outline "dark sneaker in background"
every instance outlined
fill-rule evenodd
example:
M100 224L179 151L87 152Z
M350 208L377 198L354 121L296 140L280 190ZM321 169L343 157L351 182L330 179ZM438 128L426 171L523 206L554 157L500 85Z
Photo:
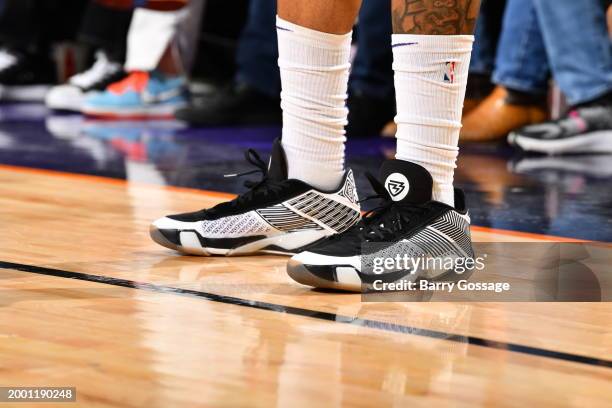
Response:
M387 124L393 121L396 112L395 101L395 97L385 98L375 98L356 91L349 92L347 104L349 110L348 119L348 123L346 127L346 136L350 138L359 138L375 136L379 136Z
M215 94L194 99L190 105L177 111L176 118L196 126L223 126L246 125L267 125L280 124L282 120L282 113L280 105L280 98L271 97L244 83L234 83L226 87L222 88Z
M607 105L596 105L580 107L570 111L566 116L557 120L524 127L509 134L508 139L509 144L518 147L524 151L541 153L551 155L590 153L612 153L612 104Z
M380 199L380 205L364 216L361 221L345 232L326 239L307 250L292 257L288 264L288 275L299 283L313 287L345 290L359 292L371 290L376 281L391 283L407 280L425 279L438 280L448 278L455 270L413 270L400 268L381 272L368 268L368 263L375 259L395 259L396 255L427 259L442 258L474 258L470 234L470 219L467 212L464 195L460 190L455 190L455 208L432 200L432 178L425 168L413 163L390 159L384 163L380 172L380 181L368 176L377 195L370 197Z
M6 101L21 102L36 102L43 101L47 93L51 87L57 80L56 69L51 60L34 56L0 47L0 102Z
M262 172L263 178L258 182L244 183L250 190L229 202L222 203L212 208L191 213L167 216L157 220L150 226L150 233L153 240L162 246L188 254L199 255L245 255L259 252L281 254L293 254L328 236L345 231L359 221L361 215L352 170L347 171L339 187L333 191L321 191L299 180L288 179L286 161L279 138L274 144L269 166L250 148L245 158L258 169L247 173Z

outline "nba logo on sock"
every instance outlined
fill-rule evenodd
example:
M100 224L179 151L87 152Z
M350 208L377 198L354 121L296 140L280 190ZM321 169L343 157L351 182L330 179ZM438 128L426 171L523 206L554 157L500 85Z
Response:
M447 83L451 83L451 84L455 83L455 74L456 62L446 62L444 77L444 82Z
M400 201L406 197L409 191L410 186L407 178L403 174L399 173L393 173L387 177L385 183L385 187L391 197L393 201Z

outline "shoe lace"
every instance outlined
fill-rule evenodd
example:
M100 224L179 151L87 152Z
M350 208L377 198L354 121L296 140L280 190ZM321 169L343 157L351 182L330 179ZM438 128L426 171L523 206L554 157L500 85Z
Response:
M257 173L262 173L262 178L258 181L248 180L244 182L244 186L250 190L231 201L230 204L234 206L241 206L247 204L260 197L267 197L275 195L282 190L282 181L272 181L269 177L267 164L263 161L258 153L253 149L248 149L245 153L245 160L252 165L256 167L256 169L240 173L224 175L224 177L242 177Z
M406 226L417 216L423 215L427 210L423 205L414 205L400 204L393 200L383 185L370 173L365 174L376 194L367 197L359 202L362 203L372 200L379 199L379 205L365 213L359 222L344 234L335 235L330 239L341 240L346 233L358 238L360 242L379 241L387 238L394 239L397 233L403 231Z
M72 84L86 88L97 82L106 75L116 72L120 68L119 64L114 63L109 60L104 52L98 51L96 54L96 62L87 70L81 73L75 75L69 80Z

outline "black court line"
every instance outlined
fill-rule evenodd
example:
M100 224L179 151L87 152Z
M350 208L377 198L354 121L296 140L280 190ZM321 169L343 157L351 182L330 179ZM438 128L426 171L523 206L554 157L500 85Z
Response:
M215 294L211 293L116 278L15 263L0 261L0 269L8 269L43 275L80 280L159 293L164 293L198 298L216 302L294 315L376 329L385 331L415 335L423 337L446 340L460 343L476 345L493 349L509 351L534 356L549 358L601 367L612 368L612 361L568 353L554 351L545 349L498 341L494 341L478 337L468 336L378 321L306 309Z

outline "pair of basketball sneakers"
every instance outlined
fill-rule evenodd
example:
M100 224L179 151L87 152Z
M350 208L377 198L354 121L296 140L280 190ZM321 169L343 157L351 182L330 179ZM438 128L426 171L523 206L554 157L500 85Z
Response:
M262 172L262 179L257 182L249 181L244 184L250 190L231 201L222 203L212 208L190 213L166 216L153 222L150 228L151 239L163 246L191 255L244 255L258 253L268 253L292 255L287 267L288 275L299 283L315 287L364 292L376 280L391 282L403 280L412 272L408 269L392 270L375 274L364 266L364 257L391 254L398 244L412 256L465 258L473 257L468 215L463 192L455 188L455 208L432 200L433 179L424 167L406 161L388 160L381 166L379 178L367 175L375 194L367 199L379 199L379 205L362 217L352 170L347 170L339 187L332 191L321 191L297 179L288 179L286 160L280 140L275 140L268 166L252 148L246 152L246 159L258 169L247 173Z

